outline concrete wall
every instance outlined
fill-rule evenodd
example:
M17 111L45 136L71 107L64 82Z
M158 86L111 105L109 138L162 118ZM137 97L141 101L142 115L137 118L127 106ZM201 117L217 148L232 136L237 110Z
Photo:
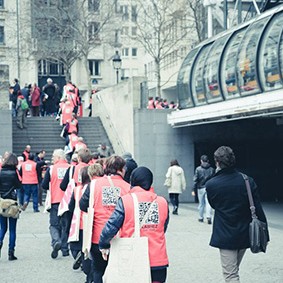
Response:
M187 183L187 190L180 196L180 200L186 202L193 201L191 194L192 183L194 168L194 146L190 134L189 128L184 128L172 129L167 123L167 114L172 110L158 110L136 109L134 112L134 156L138 164L149 167L152 171L154 175L154 187L156 192L168 198L167 188L163 185L165 180L165 175L172 159L177 159L180 165L184 170Z
M114 86L98 92L95 99L93 97L93 116L100 116L102 122L112 144L115 153L122 154L126 151L129 152L134 152L134 127L133 108L140 108L140 83L145 79L142 77L135 77Z
M6 151L12 151L12 120L11 111L7 110L0 110L0 127L1 131L0 140L0 155L4 155L2 154Z

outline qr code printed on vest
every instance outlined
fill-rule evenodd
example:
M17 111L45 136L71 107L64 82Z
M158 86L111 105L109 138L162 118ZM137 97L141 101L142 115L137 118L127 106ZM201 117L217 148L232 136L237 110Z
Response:
M67 168L57 168L57 173L58 179L61 179L59 180L63 179L67 170Z
M145 225L147 224L152 225L159 224L159 214L158 203L154 203L149 214L147 219L145 221ZM139 204L139 219L140 223L141 223L151 204L150 202L142 202L140 203Z
M120 196L121 189L118 187L103 187L102 192L102 205L105 206L116 206L119 198Z

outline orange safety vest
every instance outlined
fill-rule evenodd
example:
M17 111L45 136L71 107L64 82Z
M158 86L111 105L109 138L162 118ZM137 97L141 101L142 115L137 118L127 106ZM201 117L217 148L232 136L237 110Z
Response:
M68 133L72 133L74 131L78 132L77 131L78 120L76 119L71 119L73 120L69 121L69 126Z
M67 170L70 166L67 162L66 160L60 160L50 167L50 188L49 188L51 195L51 202L52 204L56 203L60 203L64 195L64 191L60 190L60 185L64 177Z
M83 184L81 182L81 169L89 165L83 162L79 162L75 167L75 172L74 170L73 178L76 184L76 186Z
M38 184L38 178L36 168L37 163L35 161L31 160L28 160L22 163L22 184Z
M143 209L142 216L140 212L140 220L146 212L150 204L154 201L156 203L153 207L145 223L141 228L140 233L141 237L148 237L150 266L152 267L165 266L169 265L168 258L166 250L166 241L165 237L164 228L165 223L168 216L168 205L166 200L162 197L156 195L156 194L149 191L146 191L139 187L135 187L131 189L131 193L135 193L138 199L139 205L139 210ZM132 237L134 230L134 205L132 196L129 194L122 197L122 201L124 206L125 216L123 224L120 231L120 237Z
M93 226L92 243L98 244L99 242L100 235L104 226L114 211L118 201L118 198L130 192L130 185L125 181L124 181L122 177L117 175L110 176L114 186L114 190L111 186L107 177L109 176L104 176L95 180L94 199L94 215Z
M71 105L67 105L65 103L62 107L62 123L65 125L67 122L67 120L71 120L72 118L73 107Z

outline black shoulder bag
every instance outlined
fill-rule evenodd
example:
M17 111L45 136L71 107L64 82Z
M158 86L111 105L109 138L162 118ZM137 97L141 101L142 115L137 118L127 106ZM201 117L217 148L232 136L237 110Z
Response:
M252 220L249 226L249 231L250 249L252 253L266 252L267 244L269 240L267 223L260 221L257 216L255 207L248 178L246 175L242 174L243 178L244 178L248 195L250 206Z

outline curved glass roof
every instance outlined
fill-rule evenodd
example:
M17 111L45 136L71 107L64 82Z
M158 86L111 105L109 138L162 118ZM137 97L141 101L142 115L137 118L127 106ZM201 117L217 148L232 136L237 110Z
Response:
M262 15L248 25L243 25L237 29L223 33L223 35L205 42L191 50L183 62L178 74L177 85L179 104L181 109L204 105L244 96L252 95L283 88L283 82L282 78L283 70L283 8L273 14Z

